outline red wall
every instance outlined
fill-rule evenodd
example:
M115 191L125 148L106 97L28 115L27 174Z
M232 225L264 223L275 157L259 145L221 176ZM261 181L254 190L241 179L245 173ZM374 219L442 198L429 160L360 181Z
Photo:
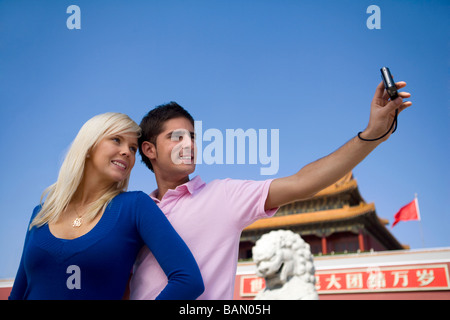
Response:
M10 287L8 288L0 288L0 300L7 300L10 294L12 288Z

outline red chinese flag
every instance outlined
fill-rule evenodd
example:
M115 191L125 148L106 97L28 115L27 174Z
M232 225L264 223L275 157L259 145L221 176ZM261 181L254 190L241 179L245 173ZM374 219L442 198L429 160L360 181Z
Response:
M398 222L402 221L419 220L420 220L419 208L418 207L417 199L414 199L413 201L403 207L395 214L394 218L395 220L391 227L394 227Z

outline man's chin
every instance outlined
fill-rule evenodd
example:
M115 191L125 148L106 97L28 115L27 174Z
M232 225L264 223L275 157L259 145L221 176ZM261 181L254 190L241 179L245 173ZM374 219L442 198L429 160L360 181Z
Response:
M176 164L176 168L177 172L181 173L181 172L185 174L185 175L189 175L193 173L195 171L196 165L195 163L182 163L177 165Z

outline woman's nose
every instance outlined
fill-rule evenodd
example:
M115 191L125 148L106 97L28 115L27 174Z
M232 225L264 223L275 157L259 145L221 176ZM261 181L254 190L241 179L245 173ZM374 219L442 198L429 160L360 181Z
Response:
M130 151L128 147L125 148L124 146L120 152L120 154L124 156L128 156L130 155Z

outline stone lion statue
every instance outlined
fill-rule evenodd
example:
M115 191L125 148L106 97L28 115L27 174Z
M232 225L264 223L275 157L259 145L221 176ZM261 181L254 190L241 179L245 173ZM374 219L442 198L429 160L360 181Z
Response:
M265 278L266 287L258 293L255 299L260 300L318 300L318 296L315 286L315 270L312 255L310 251L310 246L299 235L287 230L276 230L263 235L256 243L252 250L253 259L256 264L257 272L257 276Z

